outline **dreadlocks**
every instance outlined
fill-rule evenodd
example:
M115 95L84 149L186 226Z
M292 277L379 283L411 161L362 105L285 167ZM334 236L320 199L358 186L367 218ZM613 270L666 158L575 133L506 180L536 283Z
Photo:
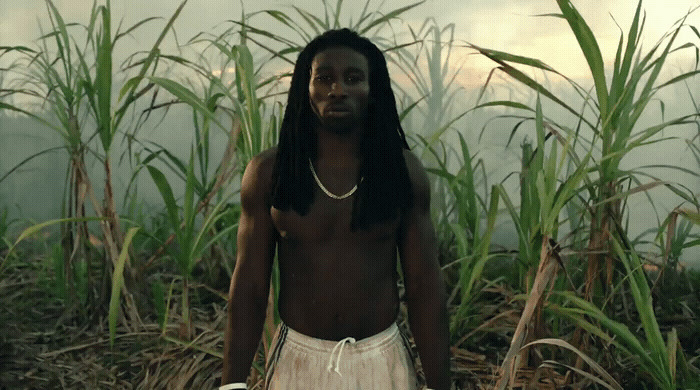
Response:
M314 182L308 163L309 159L315 162L317 155L317 145L316 130L319 122L309 103L309 86L312 62L317 53L333 47L347 47L365 56L369 66L369 83L370 87L367 125L359 145L361 155L360 176L365 178L359 184L354 201L352 219L352 229L366 228L375 223L392 219L412 205L412 189L402 149L409 149L401 126L385 58L382 52L369 40L348 29L328 31L312 40L299 54L294 70L288 95L288 101L282 123L273 177L272 205L281 211L292 209L301 215L306 215L313 200Z

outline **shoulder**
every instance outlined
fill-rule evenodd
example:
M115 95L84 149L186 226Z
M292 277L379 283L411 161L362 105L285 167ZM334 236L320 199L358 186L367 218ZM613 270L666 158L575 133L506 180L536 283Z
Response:
M263 151L252 158L250 162L247 164L246 171L252 170L256 174L260 174L269 172L271 175L276 159L277 151L277 147L273 147Z
M269 202L272 186L272 176L276 160L277 148L273 147L262 152L252 158L245 168L241 185L241 201L244 203L264 200Z
M403 152L404 158L411 183L414 200L413 201L414 206L419 206L422 208L429 208L430 198L430 183L425 169L420 160L412 151L405 149Z

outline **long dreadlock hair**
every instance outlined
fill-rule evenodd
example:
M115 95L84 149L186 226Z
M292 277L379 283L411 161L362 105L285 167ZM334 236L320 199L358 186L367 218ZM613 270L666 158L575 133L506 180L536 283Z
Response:
M315 161L317 157L317 142L316 131L319 121L310 106L309 89L312 61L317 53L332 47L347 47L365 56L369 66L369 99L367 125L359 145L362 161L359 175L365 179L358 184L353 206L352 229L366 228L375 223L395 219L398 212L402 213L412 206L412 188L402 149L409 149L399 118L385 58L380 49L369 40L348 29L329 30L312 40L299 54L294 70L288 95L288 101L282 123L273 175L272 205L281 211L292 209L301 215L306 215L313 200L315 182L309 168L309 159Z

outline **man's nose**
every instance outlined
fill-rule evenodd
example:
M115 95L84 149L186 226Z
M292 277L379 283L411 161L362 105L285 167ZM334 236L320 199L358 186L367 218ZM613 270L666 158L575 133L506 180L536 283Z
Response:
M347 94L345 91L345 87L343 83L335 82L333 83L332 83L330 92L328 94L329 97L334 97L347 96Z

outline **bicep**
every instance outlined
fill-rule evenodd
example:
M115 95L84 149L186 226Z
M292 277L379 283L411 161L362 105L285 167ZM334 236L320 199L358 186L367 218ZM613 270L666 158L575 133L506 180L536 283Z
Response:
M272 263L274 256L276 241L276 231L269 211L267 190L269 183L267 176L267 169L254 159L247 168L242 181L241 198L241 206L242 210L238 228L236 262L233 278L236 283L248 283L262 294L267 294Z
M399 254L406 282L408 288L419 288L419 284L439 276L439 264L437 258L437 248L435 232L430 213L430 187L426 172L415 156L407 155L406 161L411 179L414 199L411 209L404 215L400 232L399 247Z
M242 267L249 268L263 268L271 263L274 251L276 241L274 237L274 227L268 217L259 212L249 212L243 211L239 221L237 240L236 268Z
M399 246L399 254L407 289L420 289L421 285L439 275L439 264L437 258L437 248L434 228L431 220L429 214L425 215L414 215L409 218L402 230L402 235Z

